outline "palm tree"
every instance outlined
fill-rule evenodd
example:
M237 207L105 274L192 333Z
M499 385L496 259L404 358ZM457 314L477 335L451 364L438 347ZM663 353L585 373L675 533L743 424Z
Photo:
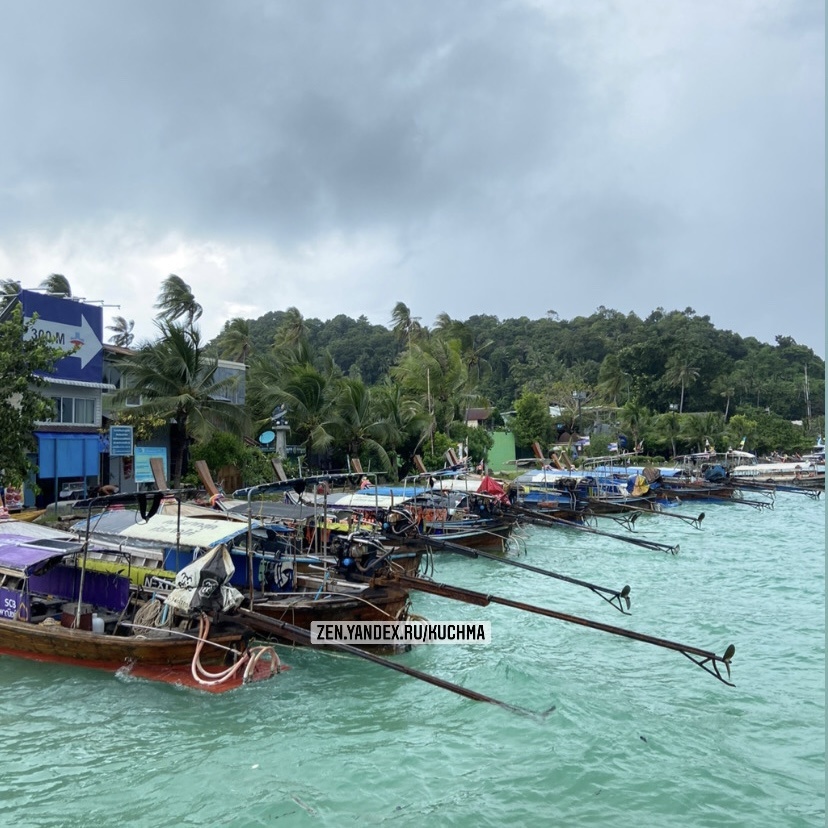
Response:
M227 322L220 336L220 353L222 357L241 362L246 364L251 351L252 345L249 322L241 317L236 317Z
M287 347L294 347L307 342L308 329L304 319L300 311L295 307L288 307L274 337L274 346L278 348Z
M676 411L672 411L657 417L656 426L659 432L666 438L670 440L672 452L672 456L676 457L676 440L682 433L682 418Z
M679 409L679 413L683 413L683 405L686 387L693 383L699 374L699 369L692 365L688 359L675 355L669 359L665 369L665 378L671 385L675 386L680 385L681 389L681 393Z
M185 316L188 327L192 327L195 321L201 317L203 309L196 300L188 284L175 274L170 274L162 283L161 289L155 307L161 311L160 318L170 324Z
M625 405L620 408L619 415L620 423L623 429L631 434L635 445L640 444L640 439L645 433L650 426L652 421L652 413L645 406L641 405L634 401L628 401Z
M712 390L720 396L726 398L726 406L724 414L725 421L727 420L729 412L729 407L732 400L736 394L737 388L737 378L732 374L728 374L717 377L712 384Z
M46 293L50 294L63 296L67 298L71 298L72 292L70 284L67 278L61 274L53 273L41 282L39 287L45 290Z
M395 456L401 465L400 453L405 452L407 456L415 454L414 446L421 444L429 435L431 428L431 417L417 401L405 396L399 384L386 377L382 383L371 390L377 412L383 425L384 432L383 443L390 456Z
M145 346L132 357L121 362L120 366L128 386L115 394L115 404L122 403L140 389L142 404L129 410L139 415L146 414L164 418L170 422L170 434L173 486L178 487L185 469L186 452L189 440L205 441L218 429L241 435L247 423L246 413L240 406L221 399L236 382L236 377L216 380L217 361L207 356L198 330L162 320L158 324L160 335L158 340Z
M333 422L334 428L339 439L346 444L348 455L352 457L359 457L363 452L376 457L386 472L392 471L392 464L385 446L392 430L374 407L371 389L358 379L346 378L341 381Z
M107 327L107 330L113 331L113 335L110 338L110 343L116 346L127 348L131 345L134 339L133 329L135 324L133 320L127 320L122 316L115 316L112 318L113 324Z
M618 397L624 387L629 381L629 376L622 369L617 355L611 353L604 358L599 371L597 388L607 402L611 401L613 406L618 406Z
M412 317L409 308L401 301L397 303L392 311L392 329L398 341L407 340L407 344L410 349L412 342L412 338L416 338L422 331L422 327L419 321L420 317Z
M462 358L460 344L457 340L446 341L440 338L434 338L415 343L400 357L397 365L390 369L391 377L401 383L404 393L420 401L423 406L434 418L434 425L438 430L446 431L470 398L468 369Z
M722 416L714 412L696 415L685 418L682 431L688 441L697 448L700 452L712 447L724 436L724 422Z

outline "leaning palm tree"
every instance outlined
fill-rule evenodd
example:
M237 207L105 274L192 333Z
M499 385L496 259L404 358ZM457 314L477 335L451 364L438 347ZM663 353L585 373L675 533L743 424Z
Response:
M346 444L349 457L358 457L363 453L376 457L384 470L389 473L392 469L392 463L385 446L392 431L391 425L384 420L373 401L372 390L359 379L347 378L341 381L333 418L333 427L340 442Z
M160 312L160 318L170 324L184 317L190 327L201 317L203 309L196 300L188 284L175 274L170 274L162 283L161 289L155 306Z
M114 316L112 319L112 325L107 326L107 330L113 331L113 335L110 338L110 343L116 346L127 348L131 345L134 339L133 329L134 327L134 320L128 320L122 316Z
M61 274L53 273L41 282L39 287L49 294L63 296L67 298L71 298L72 292L68 278Z
M204 441L219 429L242 435L248 422L243 408L226 400L227 392L237 382L235 377L216 380L217 361L207 356L198 330L161 320L158 324L160 336L157 341L144 345L134 356L118 363L128 386L115 394L115 404L123 403L140 388L142 406L130 408L131 412L162 417L170 422L171 458L173 485L178 488L185 469L186 453L189 440Z
M279 348L289 347L294 348L302 344L307 342L308 332L307 326L301 312L295 307L291 306L285 312L282 320L274 336L274 347Z
M412 339L417 337L423 330L418 317L412 317L409 308L401 301L397 303L392 311L392 329L398 341L407 340L407 344L409 348L411 347Z
M620 362L616 354L611 353L606 355L599 370L597 389L606 401L617 407L619 395L629 381L629 375L622 370Z
M372 388L372 396L377 413L383 426L383 443L389 455L397 459L397 465L403 465L403 458L399 455L406 449L421 444L431 432L432 418L419 402L404 395L399 383L392 381L390 377L386 377L383 382Z
M220 335L220 355L224 358L235 360L246 364L252 348L250 328L248 320L237 317L228 321Z

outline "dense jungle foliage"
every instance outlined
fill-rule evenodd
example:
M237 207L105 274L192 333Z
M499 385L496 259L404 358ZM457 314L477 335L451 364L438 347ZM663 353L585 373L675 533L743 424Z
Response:
M741 444L757 452L805 450L824 426L825 361L789 336L778 335L773 345L718 328L691 309L668 311L658 308L645 318L600 307L590 316L564 320L551 311L542 319L501 319L479 314L462 321L441 313L429 328L400 301L391 311L388 327L340 315L326 322L304 318L296 308L271 312L255 320L231 319L210 346L219 356L248 363L248 402L253 420L264 424L273 405L287 405L293 441L303 443L310 456L327 453L335 466L349 455L371 454L387 470L399 469L415 450L442 466L442 445L448 446L474 432L463 425L467 408L479 407L492 411L486 426L501 426L503 411L524 450L536 439L549 446L563 434L595 432L594 447L604 447L619 430L663 456L704 448L704 444ZM472 435L478 458L486 452L486 439Z

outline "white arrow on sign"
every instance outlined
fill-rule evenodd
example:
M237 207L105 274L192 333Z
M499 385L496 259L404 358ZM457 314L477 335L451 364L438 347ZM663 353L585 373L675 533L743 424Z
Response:
M81 359L81 370L102 350L102 345L83 313L80 326L58 323L39 318L34 321L32 327L27 331L26 339L43 338L67 352L72 351L77 345L78 349L71 356ZM24 322L32 322L31 317L26 317Z

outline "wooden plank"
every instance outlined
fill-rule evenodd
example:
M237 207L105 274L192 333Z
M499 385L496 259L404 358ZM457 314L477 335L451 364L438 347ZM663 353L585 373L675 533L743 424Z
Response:
M277 457L271 459L271 464L277 476L277 478L280 482L284 482L288 479L280 459Z
M214 482L208 464L203 460L196 460L194 464L196 471L201 482L209 496L213 497L221 494Z
M150 457L150 465L156 489L163 491L167 490L169 488L165 477L163 459L159 457Z

